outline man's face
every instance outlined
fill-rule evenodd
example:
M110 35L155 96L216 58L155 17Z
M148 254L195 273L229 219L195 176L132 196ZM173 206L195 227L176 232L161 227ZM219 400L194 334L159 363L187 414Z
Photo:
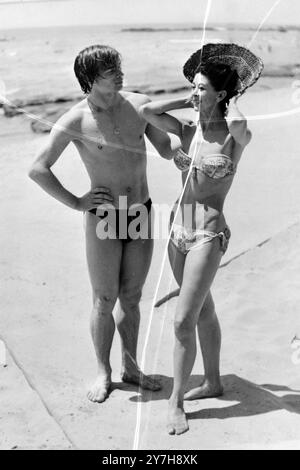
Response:
M123 73L120 67L115 69L107 70L97 77L93 85L96 87L98 93L102 95L112 95L116 93L122 89L123 85Z

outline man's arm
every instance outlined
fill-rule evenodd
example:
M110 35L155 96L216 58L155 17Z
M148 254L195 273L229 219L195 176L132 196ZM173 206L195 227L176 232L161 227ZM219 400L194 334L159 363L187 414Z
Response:
M74 140L81 134L77 131L79 119L78 110L70 110L57 121L50 132L49 138L45 146L39 151L36 159L29 170L29 177L39 185L41 186L43 190L62 203L74 209L81 211L88 210L92 208L97 208L102 202L112 202L112 198L109 194L108 188L97 188L80 198L77 197L63 187L51 170L51 168L61 155L69 143Z
M229 132L233 137L235 141L243 147L244 147L250 142L251 138L251 132L247 126L247 121L245 117L238 108L237 101L238 97L236 97L229 103L228 113L226 117L227 124L228 126Z

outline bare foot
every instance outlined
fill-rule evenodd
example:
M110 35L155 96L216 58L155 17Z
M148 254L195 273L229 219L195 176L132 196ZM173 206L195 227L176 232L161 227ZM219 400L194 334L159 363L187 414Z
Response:
M209 382L206 379L199 387L192 389L186 393L185 392L184 399L185 400L193 400L200 399L217 397L222 395L223 393L223 388L221 384L213 385Z
M87 397L90 401L95 402L101 403L105 401L108 396L111 385L111 379L108 377L103 375L99 375L96 380L94 384L91 387L87 394Z
M133 371L135 372L130 372L124 371L121 375L121 380L126 383L130 383L135 384L146 390L157 391L161 390L162 387L158 381L144 374L140 371L138 370Z
M177 405L173 405L169 402L168 419L167 426L167 430L170 435L175 435L173 434L179 435L185 433L189 428L185 413L183 407L181 407Z

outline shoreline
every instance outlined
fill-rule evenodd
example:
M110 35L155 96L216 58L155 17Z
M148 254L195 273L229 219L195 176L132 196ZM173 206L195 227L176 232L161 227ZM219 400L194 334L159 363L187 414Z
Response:
M0 118L13 118L27 113L34 114L53 123L65 112L78 102L84 98L84 94L75 92L63 96L59 95L57 96L43 93L27 98L22 98L16 97L6 103L0 102L0 107L1 113ZM190 89L190 85L183 85L181 81L168 87L164 86L151 86L147 85L135 86L130 86L124 87L123 91L145 94L154 99L166 99L173 95L189 93ZM291 87L291 78L297 79L297 75L291 74L287 71L285 75L263 75L256 84L254 88L249 88L246 93L260 93L269 90Z

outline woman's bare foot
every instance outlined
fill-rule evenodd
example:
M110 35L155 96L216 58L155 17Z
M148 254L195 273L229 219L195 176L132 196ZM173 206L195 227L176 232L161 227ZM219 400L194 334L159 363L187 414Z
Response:
M211 384L208 380L205 380L200 386L190 390L184 395L184 400L193 400L200 399L217 397L222 395L223 393L223 387L221 383L215 384L216 385Z
M137 369L134 371L125 371L121 373L121 380L124 382L128 383L135 384L146 390L157 391L161 390L162 387L158 381L144 374L140 371Z
M95 402L101 403L105 401L109 394L110 389L111 385L111 378L105 375L98 375L98 376L95 382L91 387L87 394L87 397L90 401Z
M169 402L168 416L167 423L167 430L170 435L175 435L173 434L179 435L185 433L189 428L186 416L184 411L183 406L179 406L178 403L174 404L171 402Z

